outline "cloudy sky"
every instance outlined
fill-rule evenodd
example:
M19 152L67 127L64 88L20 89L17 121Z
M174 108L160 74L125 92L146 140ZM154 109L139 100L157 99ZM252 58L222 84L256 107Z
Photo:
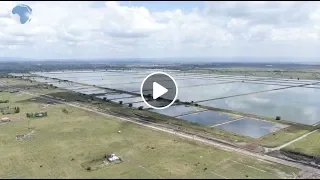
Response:
M0 2L0 57L50 58L132 58L191 57L297 57L303 58L314 57L320 57L320 2L202 2L116 2L112 1L88 2L7 2ZM25 4L30 6L33 10L32 20L27 24L22 25L15 22L11 17L11 9L18 4Z

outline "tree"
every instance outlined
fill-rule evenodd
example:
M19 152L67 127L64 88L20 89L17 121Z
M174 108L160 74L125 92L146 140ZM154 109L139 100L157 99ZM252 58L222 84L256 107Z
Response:
M129 103L129 107L132 107L132 103Z
M276 120L280 120L282 118L280 116L276 116Z
M122 105L123 103L123 101L119 101L119 104Z
M20 108L19 107L15 107L15 113L19 113L20 112Z

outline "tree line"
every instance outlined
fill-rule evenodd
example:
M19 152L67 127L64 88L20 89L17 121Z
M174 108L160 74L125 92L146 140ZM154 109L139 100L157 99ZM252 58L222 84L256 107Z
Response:
M9 100L0 100L0 103L9 103Z
M2 107L4 108L0 108L0 113L1 111L3 115L8 114L20 113L20 108L18 107L11 108L9 107Z

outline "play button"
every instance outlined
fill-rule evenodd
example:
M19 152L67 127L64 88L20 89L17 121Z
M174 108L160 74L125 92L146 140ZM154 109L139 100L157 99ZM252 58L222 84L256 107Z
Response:
M168 92L168 89L165 88L156 82L153 82L153 98L154 100Z
M156 72L147 76L144 80L141 85L141 93L140 91L143 101L150 107L156 109L163 109L168 107L172 105L175 101L178 93L178 89L175 81L169 74L162 72Z

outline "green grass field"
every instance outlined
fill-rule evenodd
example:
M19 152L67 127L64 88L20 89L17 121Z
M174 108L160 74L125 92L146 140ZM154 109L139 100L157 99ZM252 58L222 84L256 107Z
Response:
M254 142L264 146L265 147L270 147L270 148L279 146L299 137L309 132L311 128L295 126L289 126L288 128L282 129L276 132L277 133L272 133L268 135L262 137L258 139L253 141Z
M1 92L0 99L6 99L10 100L9 106L20 106L20 114L5 115L13 121L0 124L0 178L286 178L298 173L298 169L257 160L257 159L234 153L220 150L213 147L180 138L169 134L115 119L109 118L62 104L52 105L44 108L41 104L45 104L43 100L29 101L32 97L30 95ZM81 165L96 159L101 159L106 153L114 153L124 159L121 164L112 164L94 171L86 171ZM29 120L24 116L28 112L38 112L47 111L49 117L37 118ZM27 127L34 129L34 137L20 141L15 138L16 134L28 133L32 130ZM68 110L68 114L62 112L63 107Z
M320 146L319 142L320 136L320 132L318 131L317 131L298 141L284 148L283 150L291 152L296 152L302 154L303 154L314 157L320 158Z

